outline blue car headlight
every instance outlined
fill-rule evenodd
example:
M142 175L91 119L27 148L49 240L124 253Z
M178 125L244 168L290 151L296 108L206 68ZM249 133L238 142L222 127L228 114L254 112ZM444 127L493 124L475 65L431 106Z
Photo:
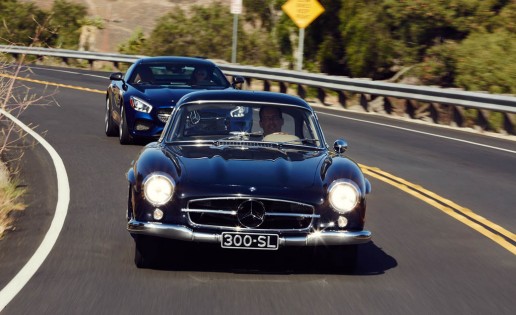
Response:
M148 103L136 97L132 96L131 98L130 96L130 103L131 107L137 111L148 113L150 113L153 107Z
M169 177L165 174L161 173L153 173L146 177L143 183L143 188L145 199L155 206L160 206L166 203L171 200L174 193L175 187L174 181Z
M336 180L330 185L328 195L329 202L332 208L336 211L343 214L353 210L357 205L360 199L360 193L358 189L355 184L350 181L342 180Z

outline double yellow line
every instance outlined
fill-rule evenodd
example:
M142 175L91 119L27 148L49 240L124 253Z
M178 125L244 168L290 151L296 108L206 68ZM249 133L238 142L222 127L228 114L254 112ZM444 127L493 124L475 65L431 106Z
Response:
M489 238L516 256L516 235L509 231L483 217L476 214L469 209L461 206L430 191L418 185L413 184L403 179L376 168L363 165L360 165L364 173L369 176L373 177L397 188L427 203Z
M488 220L483 217L476 214L469 209L461 206L430 191L418 185L413 184L403 179L383 171L377 168L361 165L360 166L365 174L382 181L399 189L417 198L438 209L457 220L492 240L516 256L516 236L515 234ZM0 74L0 76L18 80L53 86L73 89L90 92L104 94L105 91L49 82L26 78L16 77L4 74Z
M64 84L60 84L51 82L32 79L20 77L4 74L0 74L0 77L6 77L4 78L14 79L18 80L41 84L49 86L53 86L67 88L84 91L89 92L104 94L107 92L99 90L98 90L69 85Z

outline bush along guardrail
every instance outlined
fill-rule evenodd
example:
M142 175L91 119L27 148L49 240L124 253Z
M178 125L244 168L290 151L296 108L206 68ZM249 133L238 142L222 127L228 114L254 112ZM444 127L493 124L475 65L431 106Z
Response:
M436 123L462 127L473 127L480 130L499 132L512 135L516 135L516 95L501 95L478 92L469 92L456 89L447 89L435 87L419 86L334 76L281 69L249 66L217 62L220 68L229 76L241 75L245 77L248 88L257 88L267 91L276 90L283 93L292 93L304 98L312 95L325 105L338 104L346 109L356 105L363 110L408 117L414 119L420 119ZM60 58L66 63L70 59L78 59L87 60L92 68L95 61L112 62L116 69L123 63L129 64L144 56L137 56L109 53L104 53L35 47L27 47L0 45L0 51L15 56L22 54L33 55L43 58L47 56Z

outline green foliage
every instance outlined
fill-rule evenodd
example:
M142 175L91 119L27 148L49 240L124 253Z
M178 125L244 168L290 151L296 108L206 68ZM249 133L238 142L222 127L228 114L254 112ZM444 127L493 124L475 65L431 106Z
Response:
M118 47L118 51L123 54L139 54L143 51L143 47L145 42L145 36L142 29L143 28L137 27L127 42L119 45Z
M456 69L456 52L458 48L458 44L454 41L449 41L442 44L429 48L423 59L423 61L414 68L411 73L415 74L420 80L423 85L438 85L446 87L450 87L453 86Z
M70 49L77 49L78 47L81 29L82 25L95 24L92 20L84 19L87 14L87 9L84 5L71 3L65 0L55 0L52 9L51 25L57 37L53 45L58 47Z
M148 41L143 45L143 53L150 55L161 55L166 54L171 55L200 56L229 60L231 55L232 22L233 18L227 8L219 3L215 3L209 7L193 6L191 16L179 7L161 17L156 27L151 34Z
M457 73L456 77L455 84L469 90L480 91L488 91L494 93L511 93L516 94L516 34L505 31L499 31L495 33L476 33L472 34L461 43L457 51L456 60L457 63L456 68Z
M231 59L233 30L233 17L227 7L218 2L206 7L193 6L190 12L186 12L179 7L161 17L147 41L143 38L143 34L137 39L132 38L132 42L122 45L124 52L131 52L136 54L155 55L169 55L202 56L207 58L229 60ZM250 63L258 65L277 66L280 58L278 46L269 33L253 29L246 32L239 22L238 37L238 52L237 61L241 63Z
M85 6L78 4L73 4L64 0L55 0L51 12L47 12L40 9L32 3L19 2L16 0L2 0L0 3L0 42L4 44L48 46L54 46L73 49L77 49L80 33L80 29L82 25L81 21L86 16L87 11Z
M35 43L37 44L39 41L46 42L51 35L45 28L46 21L48 20L48 13L45 12L36 7L33 3L20 3L16 0L2 0L0 3L0 43L4 44L27 45Z
M303 53L304 69L309 71L385 80L403 75L416 77L412 82L502 93L516 93L516 38L516 0L371 0L363 1L333 0L319 0L325 11L306 28ZM232 51L233 19L226 2L216 1L207 6L193 6L187 11L179 6L160 17L154 30L147 38L140 27L136 29L129 40L119 46L119 51L125 54L202 56L213 59L230 60ZM81 26L92 25L101 29L104 23L98 18L88 18L86 6L62 0L56 0L50 13L39 9L33 4L16 0L1 0L0 5L0 43L43 45L77 49ZM300 30L282 10L285 0L243 0L243 12L239 17L237 61L243 64L295 67Z

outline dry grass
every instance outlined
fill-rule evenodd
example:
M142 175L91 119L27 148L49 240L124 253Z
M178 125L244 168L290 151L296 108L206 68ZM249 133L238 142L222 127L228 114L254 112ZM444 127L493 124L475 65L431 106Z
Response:
M22 196L26 190L18 188L15 181L11 180L8 170L4 163L0 161L0 239L1 239L5 231L12 228L12 216L10 215L12 211L25 210L25 206L20 200Z
M16 170L23 155L23 150L32 145L26 138L26 134L11 120L2 113L6 112L15 117L19 117L29 106L42 106L49 105L53 100L53 94L37 96L30 92L30 88L22 83L17 78L24 75L22 66L26 56L22 56L17 65L6 62L0 54L0 108L3 112L0 112L0 239L4 235L5 231L12 229L13 220L12 211L18 211L26 209L22 199L26 189L18 187L16 176L17 172Z

